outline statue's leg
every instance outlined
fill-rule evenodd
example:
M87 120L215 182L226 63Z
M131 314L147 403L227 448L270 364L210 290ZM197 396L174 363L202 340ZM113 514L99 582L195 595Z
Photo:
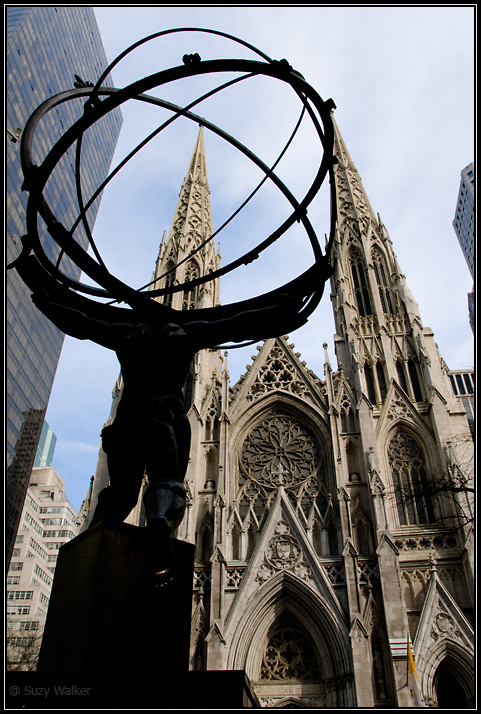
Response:
M175 416L171 411L169 423L156 423L155 431L158 438L153 441L161 446L157 453L152 453L147 464L147 473L149 481L149 486L144 497L147 520L149 527L157 519L162 519L166 521L170 533L180 524L185 510L186 500L185 490L182 484L187 467L190 445L190 425L186 416L182 414Z
M137 503L144 473L145 456L139 453L139 444L132 434L126 435L123 430L109 430L105 428L102 434L102 446L107 455L107 461L110 481L110 485L105 488L100 492L96 509L90 525L93 525L100 520L107 519L123 522L128 516ZM133 445L129 451L129 444Z

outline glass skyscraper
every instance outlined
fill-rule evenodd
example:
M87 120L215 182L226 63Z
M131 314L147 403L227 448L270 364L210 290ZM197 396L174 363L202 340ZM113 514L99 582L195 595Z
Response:
M475 252L474 235L474 195L475 173L474 163L471 163L462 170L455 215L453 222L453 226L470 271L471 276L474 281L474 256ZM468 309L470 324L474 334L475 310L475 301L474 284L473 289L468 295Z
M453 226L470 271L472 277L474 280L474 187L475 179L473 162L462 170L455 216L453 222Z
M57 440L56 436L50 429L48 423L44 420L34 463L34 467L51 467Z
M23 175L20 162L19 139L29 117L39 104L53 95L74 88L74 74L94 84L108 64L93 9L87 6L13 6L6 8L7 40L7 163L7 263L11 263L19 254L22 235L26 232L25 209L28 196L22 191ZM30 292L13 268L7 274L7 562L8 562L31 473L64 337L62 333L36 309L31 300ZM122 123L121 111L111 113L85 134L82 147L82 182L85 195L91 195L108 173ZM68 229L78 216L74 169L74 146L62 159L46 189L45 195L54 213ZM36 159L40 161L65 130L83 114L83 103L80 99L64 103L46 116L37 130L39 140L34 143L38 152ZM40 238L50 259L58 254L58 248L46 233ZM80 270L64 258L61 269L73 277L80 278ZM87 237L81 228L74 235L83 248L88 246ZM99 207L100 197L89 212L89 222L92 227ZM109 77L105 85L114 86Z

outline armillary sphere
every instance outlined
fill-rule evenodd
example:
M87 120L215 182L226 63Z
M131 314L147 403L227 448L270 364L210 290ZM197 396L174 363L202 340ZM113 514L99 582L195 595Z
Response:
M189 291L251 262L276 241L297 221L303 225L312 247L314 264L295 280L272 291L241 302L184 312L171 309L173 322L181 325L194 319L206 320L227 318L240 310L256 310L276 303L281 295L288 293L305 296L296 324L286 325L286 333L305 323L321 299L325 283L332 273L329 260L336 219L333 143L334 135L331 113L336 106L331 98L325 101L285 59L276 61L246 42L222 32L199 28L179 28L156 33L132 45L112 62L94 86L76 77L75 89L62 92L48 99L35 110L25 127L21 144L21 161L25 179L23 189L29 193L26 213L27 233L22 239L23 247L21 254L9 267L15 267L24 281L34 292L43 289L52 294L61 292L62 300L81 310L88 300L90 313L93 306L100 318L108 322L121 322L124 310L147 312L152 308L152 298L180 291ZM241 152L263 172L264 177L249 198L269 179L291 204L292 212L278 228L255 247L224 267L191 281L161 288L151 283L136 290L109 273L96 246L86 218L87 210L123 165L154 137L179 117L185 117L219 136ZM192 111L197 104L228 87L260 74L290 85L302 109L300 119L277 161L270 167L244 145L220 128ZM80 178L83 134L94 124L124 103L132 99L167 109L172 113L171 117L144 140L109 175L84 204ZM102 86L103 81L119 61L139 46L156 38L178 32L218 35L247 47L258 55L259 59L219 59L202 61L198 54L184 55L182 64L147 76L121 89ZM322 147L322 159L311 186L301 201L297 200L275 172L275 167L287 150L302 120L310 117ZM56 217L44 195L47 181L64 154L74 144L76 154L75 169L79 215L73 226L67 227ZM68 128L39 165L34 164L35 133L40 120L60 105L78 98L85 99L83 116ZM235 76L184 107L147 94L152 90L189 77L232 72ZM307 216L307 210L327 175L329 175L331 198L330 236L323 256L314 228ZM40 216L48 232L60 249L60 256L67 255L96 285L85 284L61 271L60 258L54 262L47 256L38 229ZM74 239L74 232L82 222L95 258ZM120 307L113 303L124 303L131 307ZM104 298L103 303L91 298Z

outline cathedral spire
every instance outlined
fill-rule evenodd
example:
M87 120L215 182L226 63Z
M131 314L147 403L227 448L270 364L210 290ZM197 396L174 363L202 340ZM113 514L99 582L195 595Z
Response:
M409 289L393 249L393 244L383 223L373 211L360 177L335 121L334 124L334 151L339 163L335 164L338 211L337 238L333 245L334 273L331 279L333 304L336 327L336 351L338 360L348 376L368 398L370 402L380 408L385 401L390 383L394 380L407 389L410 395L416 393L418 403L427 397L432 380L424 368L418 340L423 331L419 308Z
M216 270L220 264L220 253L216 254L214 242L208 240L214 232L211 215L210 191L208 183L205 144L203 127L200 128L195 145L181 189L174 218L166 241L162 240L154 276L157 281L154 287L165 287L194 280ZM207 283L190 291L180 292L160 299L175 309L191 309L195 307L209 307L219 303L219 280L213 284Z
M337 185L339 220L340 225L349 224L360 232L368 230L370 223L378 227L378 221L370 203L357 168L352 160L342 136L333 117L334 137L334 153L338 160L336 181Z

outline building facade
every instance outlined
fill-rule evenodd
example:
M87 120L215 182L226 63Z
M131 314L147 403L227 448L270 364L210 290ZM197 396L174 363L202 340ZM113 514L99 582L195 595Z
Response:
M49 603L56 562L59 548L78 534L78 514L65 495L65 483L53 467L33 468L15 541L7 578L7 616L6 620L7 638L7 664L10 669L35 669Z
M471 163L462 170L454 221L453 226L470 271L472 277L474 280L474 255L475 251L474 240L474 188L475 182L474 163Z
M35 458L34 463L34 467L40 467L51 466L56 445L57 439L56 435L50 429L48 424L44 421Z
M7 34L6 40L7 78L6 124L8 133L6 170L7 188L7 221L6 225L7 263L13 262L21 250L21 238L26 231L25 214L27 194L22 191L23 175L19 157L20 137L28 119L37 106L54 94L73 88L76 74L88 81L95 81L108 65L92 7L54 6L11 6L6 8ZM64 336L31 302L30 293L14 269L7 272L7 563L10 555L32 468ZM117 111L85 137L83 183L85 194L91 195L108 173L122 122L121 113ZM73 165L74 157L70 149L46 189L46 197L52 209L66 226L72 226L78 213ZM68 127L83 114L83 104L63 103L41 126L41 136L36 144L40 159ZM49 258L56 258L59 249L47 234L41 237ZM78 278L79 270L63 257L61 266L69 274ZM97 200L89 213L89 219L93 224L101 201ZM75 234L81 244L87 247L87 238L81 227Z
M314 375L286 336L265 340L238 383L230 385L227 354L215 349L198 352L185 391L192 433L192 445L185 483L189 503L176 537L197 544L192 614L191 669L245 670L263 707L408 707L414 705L408 684L408 640L413 651L422 693L428 705L473 706L474 692L472 503L469 488L442 497L434 486L440 478L452 488L473 481L472 438L463 405L453 392L450 376L399 265L387 229L372 209L358 173L336 125L335 129L336 185L339 216L332 258L331 297L336 329L334 340L338 369L333 369L325 342L324 376ZM167 240L163 239L154 275L166 284L210 271L221 258L210 243L185 263L175 267L212 229L202 129ZM220 300L217 283L202 293L176 294L177 309L214 305ZM109 482L104 453L100 450L95 485L98 491ZM143 526L142 500L127 520ZM121 376L114 388L111 421L123 386Z
M474 207L474 197L475 175L474 163L471 163L462 170L455 215L453 222L453 226L471 275L474 281L475 242L474 237L475 224ZM471 327L474 333L475 310L474 289L474 284L473 289L468 295L468 312Z

